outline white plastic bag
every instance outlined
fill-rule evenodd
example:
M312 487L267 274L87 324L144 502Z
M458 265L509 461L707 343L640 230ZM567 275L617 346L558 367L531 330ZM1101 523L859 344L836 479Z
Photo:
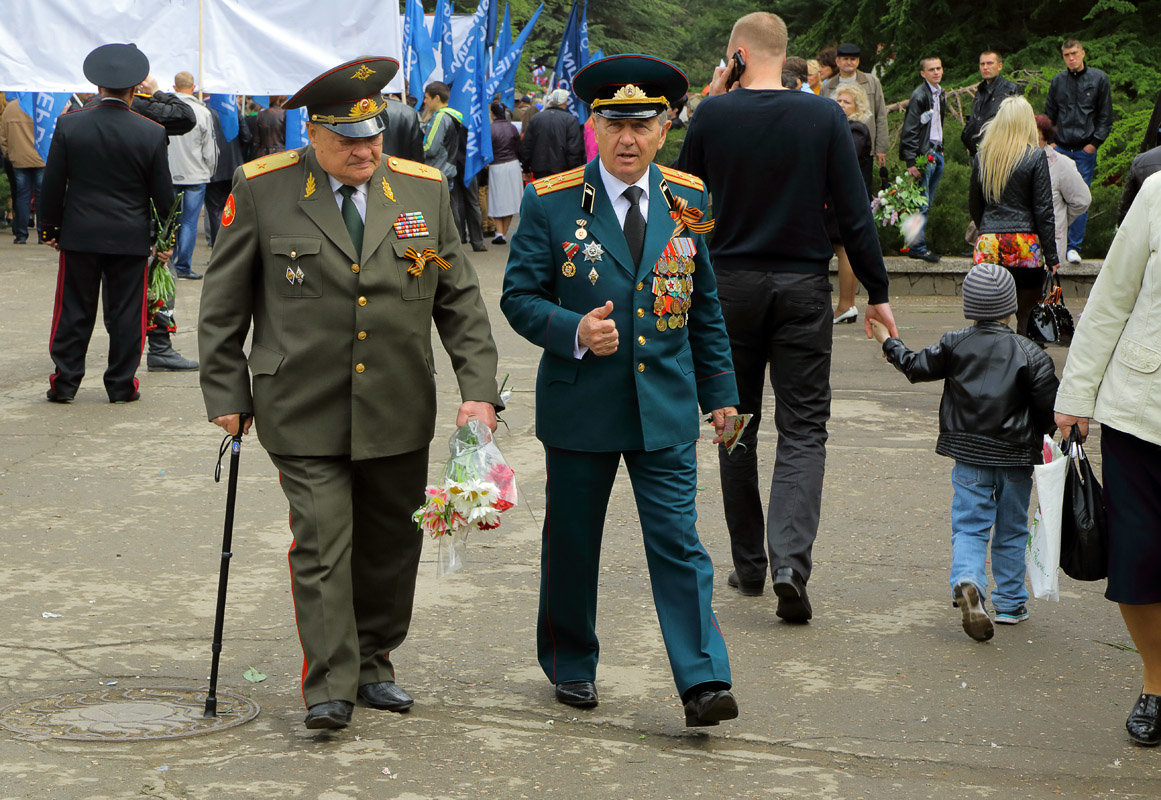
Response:
M1058 579L1061 544L1061 525L1065 478L1068 462L1057 444L1050 437L1044 436L1045 464L1033 466L1038 499L1038 507L1031 526L1025 556L1027 572L1033 596L1039 599L1059 601L1059 584Z

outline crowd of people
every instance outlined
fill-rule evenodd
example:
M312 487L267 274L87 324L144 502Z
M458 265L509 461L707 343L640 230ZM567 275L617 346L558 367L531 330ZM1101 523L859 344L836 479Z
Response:
M510 246L499 307L513 329L543 350L536 390L536 437L544 444L547 480L536 649L557 701L581 709L598 705L596 611L602 528L616 472L624 461L633 486L661 631L687 726L711 726L738 716L726 643L711 606L715 573L695 530L699 415L712 424L733 561L725 584L745 596L777 595L776 615L790 624L808 624L817 611L808 594L823 494L834 323L855 320L855 284L866 290L865 331L909 380L944 380L936 451L953 459L950 592L967 635L980 642L1028 618L1023 556L1033 466L1042 462L1042 436L1100 422L1110 532L1108 599L1117 602L1144 664L1142 691L1126 723L1134 742L1161 744L1161 390L1159 372L1161 178L1147 176L1155 151L1135 162L1134 196L1086 307L1060 382L1048 353L1018 333L1045 275L1082 246L1082 211L1098 148L1108 135L1107 77L1084 64L1084 47L1069 39L1042 118L1001 74L1000 54L987 50L964 142L974 155L969 202L974 228L974 265L962 284L966 327L917 352L903 345L889 301L889 282L870 202L875 164L885 167L888 142L882 88L849 42L811 61L787 59L787 27L776 14L755 12L738 19L703 99L688 103L688 80L673 64L648 56L610 56L580 69L571 90L592 113L583 127L567 109L568 90L491 108L494 161L485 172L495 245ZM415 701L396 681L396 653L408 633L422 539L410 516L422 501L436 414L432 332L450 354L461 398L454 421L498 425L497 352L475 272L463 246L484 250L477 180L465 184L466 130L441 81L424 86L423 113L380 93L399 67L393 59L365 57L341 64L250 117L238 108L240 135L228 142L186 72L175 75L173 96L149 84L146 57L131 45L104 45L83 66L99 93L60 120L43 168L42 189L37 221L43 241L61 250L48 400L68 404L78 391L101 289L112 342L104 386L112 403L137 400L145 268L151 251L186 280L204 279L199 324L200 379L208 419L231 434L255 429L279 471L294 541L290 555L308 729L344 728L356 704L402 713ZM927 57L906 110L899 153L932 202L940 183L946 110L940 58ZM761 497L758 457L768 374L778 438L768 498ZM149 369L197 369L169 346L166 307L154 317ZM183 225L172 252L152 246L149 202L165 217L179 192ZM207 232L214 249L203 275L190 261L203 201L222 210ZM285 110L305 108L308 146L285 150ZM687 131L674 167L652 163L678 121ZM911 256L935 262L920 224L911 243ZM832 308L828 266L838 255L839 308ZM558 412L583 407L586 425Z

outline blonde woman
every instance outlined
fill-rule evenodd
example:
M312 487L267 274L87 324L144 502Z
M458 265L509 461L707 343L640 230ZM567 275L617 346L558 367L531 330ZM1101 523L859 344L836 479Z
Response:
M872 174L871 132L869 128L872 118L868 96L863 88L856 83L838 85L834 97L846 114L854 143L860 169L867 191L868 202L872 194L871 186ZM854 323L859 315L854 303L857 281L838 232L837 225L832 214L827 214L828 229L838 262L839 292L839 301L834 313L834 324Z
M980 232L974 251L973 263L998 263L1011 271L1017 287L1017 332L1024 334L1031 309L1040 298L1044 277L1041 261L1055 274L1059 261L1056 243L1051 178L1047 157L1039 145L1039 133L1031 105L1021 95L1004 99L994 119L986 124L972 167L969 195L969 211Z
M821 88L820 63L817 59L807 59L807 69L808 73L807 83L811 91L816 95L820 94Z

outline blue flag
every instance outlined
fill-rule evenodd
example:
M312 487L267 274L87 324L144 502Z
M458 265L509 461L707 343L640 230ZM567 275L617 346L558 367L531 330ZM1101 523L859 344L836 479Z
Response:
M285 115L285 145L287 150L299 148L307 144L309 140L306 131L306 124L307 120L305 107L286 110Z
M493 72L498 63L505 56L512 45L510 11L510 4L506 4L504 14L502 25L494 46L493 55Z
M516 70L522 56L522 51L535 23L544 7L542 2L522 30L503 58L497 61L483 96L490 100L498 90L503 89L502 101L511 108L514 104ZM511 99L508 98L509 86L511 91Z
M487 30L482 24L474 28L467 41L468 51L460 71L456 74L449 105L463 115L463 123L467 130L467 140L464 171L460 178L466 187L473 179L493 158L488 107L489 95L485 93L487 54L485 38Z
M463 65L474 47L473 35L478 29L481 33L482 41L488 36L488 18L494 0L481 0L474 13L471 22L471 33L456 52L450 74L445 69L445 82L451 85L461 74ZM487 46L485 41L485 51Z
M453 0L437 0L433 21L431 37L434 43L438 42L440 54L443 80L450 85L454 58L454 48L451 24L451 17L454 5Z
M407 0L405 20L404 44L407 52L405 77L408 85L408 95L421 99L426 80L435 68L435 58L433 45L425 25L423 8L420 0Z
M489 48L494 47L496 39L497 29L497 12L499 0L489 0L486 43Z
M26 109L26 102L31 102L32 108L31 116L34 123L34 142L36 149L42 160L46 160L58 118L72 97L72 93L41 93L22 93L19 102L22 109Z
M207 99L207 105L217 116L220 123L224 137L228 141L232 141L238 136L239 128L237 101L237 94L208 94Z
M584 10L578 9L578 0L574 0L563 35L554 71L553 88L565 88L570 90L567 108L583 124L588 116L586 107L571 93L572 81L578 71L588 63L587 30L587 2ZM584 33L584 45L582 48L582 29Z

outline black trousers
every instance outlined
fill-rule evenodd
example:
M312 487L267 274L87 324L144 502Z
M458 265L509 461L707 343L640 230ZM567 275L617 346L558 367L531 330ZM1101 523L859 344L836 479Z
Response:
M147 316L146 256L109 254L61 250L59 258L58 277L50 341L50 354L56 368L50 379L50 388L59 397L70 398L75 395L85 373L85 360L96 318L98 296L102 300L104 324L110 338L108 364L104 377L104 385L110 401L127 400L137 391L138 383L135 376L142 354Z
M738 411L754 415L732 455L719 446L719 470L734 565L741 582L764 581L767 571L789 566L805 581L809 579L812 566L811 554L819 523L831 395L830 374L833 327L829 282L826 275L724 270L717 273L718 292L730 341L739 395ZM779 435L765 522L759 490L757 436L761 421L767 365L775 398L774 422Z
M466 188L458 176L450 182L450 190L453 213L461 238L462 243L470 242L473 247L483 247L482 221L479 200L479 190L477 180L473 179Z
M205 231L208 244L212 249L220 226L222 213L231 190L232 180L228 179L221 181L213 181L207 184L204 202L206 213Z

